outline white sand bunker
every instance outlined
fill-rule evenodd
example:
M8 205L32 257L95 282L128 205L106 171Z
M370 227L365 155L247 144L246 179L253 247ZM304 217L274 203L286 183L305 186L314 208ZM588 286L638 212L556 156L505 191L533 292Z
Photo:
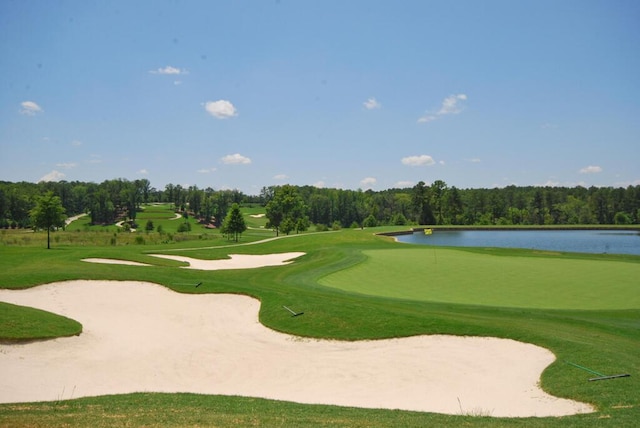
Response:
M438 336L422 336L400 339L354 342L304 339L272 331L258 322L259 301L239 295L196 295L180 294L151 283L106 281L71 281L45 285L26 290L0 290L0 300L45 309L80 321L85 329L80 336L19 345L0 345L0 403L45 401L140 391L167 392L186 392L260 397L304 403L319 403L355 407L401 409L456 414L463 412L496 416L557 416L594 411L589 405L548 395L537 386L541 371L554 360L553 354L541 347L503 339Z
M292 260L305 254L304 252L290 252L286 253L280 253L263 255L229 254L230 259L210 260L197 259L183 256L154 254L151 256L189 263L188 268L192 269L205 270L243 269L252 268L256 268L268 266L278 266L290 263Z
M126 265L135 266L151 266L148 264L125 260L114 259L96 258L86 258L81 261L93 263L108 264Z

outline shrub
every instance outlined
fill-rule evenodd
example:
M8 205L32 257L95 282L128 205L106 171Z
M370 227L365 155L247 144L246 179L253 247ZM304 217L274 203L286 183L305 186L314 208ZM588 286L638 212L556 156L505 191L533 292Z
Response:
M376 227L378 224L376 219L371 213L363 222L363 227Z
M316 223L315 230L318 232L323 232L328 230L328 226L327 225L318 223L317 225Z

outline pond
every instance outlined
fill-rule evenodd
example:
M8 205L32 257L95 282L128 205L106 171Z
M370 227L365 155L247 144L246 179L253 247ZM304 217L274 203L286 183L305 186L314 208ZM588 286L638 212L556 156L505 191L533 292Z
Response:
M435 229L431 235L427 235L421 231L411 234L395 236L399 242L426 245L471 247L489 247L518 248L568 252L576 252L600 254L625 254L640 255L640 232L629 230L454 230L439 230Z

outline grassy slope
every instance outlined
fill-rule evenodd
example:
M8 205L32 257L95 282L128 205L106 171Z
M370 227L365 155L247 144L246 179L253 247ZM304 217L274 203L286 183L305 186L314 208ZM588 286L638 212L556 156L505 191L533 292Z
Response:
M262 301L260 320L271 328L305 336L326 337L351 340L436 333L505 337L541 345L555 352L559 360L543 373L542 384L547 391L556 395L595 403L601 411L595 414L562 418L514 419L473 418L396 411L349 409L325 406L309 406L246 398L153 394L89 398L65 402L0 406L0 425L23 426L62 426L67 423L80 426L105 426L109 423L126 420L133 425L184 426L189 425L226 426L236 424L274 426L306 425L355 426L422 426L429 424L458 426L467 422L477 426L633 426L640 417L640 385L637 374L640 370L640 310L595 311L523 309L412 301L354 294L318 285L319 279L338 270L354 266L367 259L363 252L394 249L399 246L387 238L375 237L367 231L344 231L282 239L262 244L234 246L232 251L223 248L189 251L188 256L211 258L225 257L229 252L254 254L303 250L308 254L290 266L242 271L201 272L174 268L179 264L146 256L143 252L160 252L168 246L67 248L48 251L38 248L0 248L0 287L22 287L71 278L148 280L185 292L237 292L259 297ZM77 261L84 257L114 257L154 263L156 268L96 265ZM563 363L566 359L604 373L630 372L632 377L612 381L588 382L589 374ZM305 316L293 318L281 308L283 304L305 312ZM471 250L464 254L485 256L488 250ZM200 281L205 283L198 289L181 285ZM261 237L246 232L243 241Z

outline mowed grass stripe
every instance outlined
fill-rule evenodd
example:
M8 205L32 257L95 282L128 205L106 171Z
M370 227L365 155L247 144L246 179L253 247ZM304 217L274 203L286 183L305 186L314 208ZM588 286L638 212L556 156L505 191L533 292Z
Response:
M601 261L545 257L508 257L474 253L451 249L433 248L413 249L383 249L362 251L368 257L363 263L331 274L320 279L320 284L347 291L384 297L428 301L506 307L591 310L598 309L640 309L640 264L605 260Z

